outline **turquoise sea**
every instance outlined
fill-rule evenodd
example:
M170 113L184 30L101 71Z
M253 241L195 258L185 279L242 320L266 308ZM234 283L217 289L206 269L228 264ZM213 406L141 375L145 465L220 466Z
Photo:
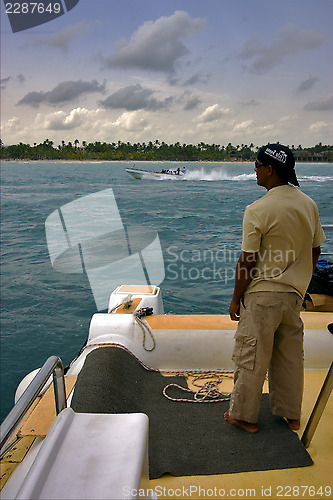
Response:
M265 189L256 186L253 163L186 163L187 173L185 180L134 180L125 171L125 167L133 165L125 162L3 162L1 176L2 187L1 204L2 231L1 332L1 422L12 407L16 388L22 378L29 372L41 366L50 355L59 355L66 366L76 356L87 337L90 318L96 311L96 304L86 274L65 274L52 269L45 233L45 221L50 214L64 205L90 194L112 188L123 225L141 226L143 236L146 229L158 233L163 255L165 277L161 284L166 313L192 314L226 314L233 289L233 271L240 250L242 214L246 205L265 194ZM332 224L333 164L298 164L296 169L302 190L316 201L323 224ZM148 170L174 169L185 164L140 162L135 166ZM332 231L323 247L323 252L333 252Z

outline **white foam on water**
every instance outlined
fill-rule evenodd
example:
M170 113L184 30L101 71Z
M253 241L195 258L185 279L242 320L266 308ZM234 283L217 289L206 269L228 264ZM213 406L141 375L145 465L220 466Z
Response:
M315 176L298 176L299 181L309 181L322 182L333 181L333 176L317 176L313 175Z
M255 173L234 175L229 173L226 169L222 168L215 169L208 171L204 168L200 168L202 169L187 171L182 180L199 181L238 181L251 180L255 179Z
M244 173L240 174L233 174L229 172L224 168L217 168L210 170L206 170L203 166L203 168L195 170L188 170L182 180L193 181L240 181L255 180L256 178L255 172L247 174ZM333 181L333 176L321 175L323 176L315 175L304 175L302 176L298 176L299 181L308 182L320 182L318 183Z

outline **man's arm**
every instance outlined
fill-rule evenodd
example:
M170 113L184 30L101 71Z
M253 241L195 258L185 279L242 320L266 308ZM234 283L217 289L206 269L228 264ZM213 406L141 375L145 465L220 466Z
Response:
M313 271L315 270L317 264L321 251L321 247L319 246L312 249L312 255Z
M256 265L257 256L258 252L246 252L242 251L236 266L236 271L235 284L233 296L229 309L230 316L232 320L237 321L239 320L239 314L240 300L246 289L252 280L253 279L252 272Z

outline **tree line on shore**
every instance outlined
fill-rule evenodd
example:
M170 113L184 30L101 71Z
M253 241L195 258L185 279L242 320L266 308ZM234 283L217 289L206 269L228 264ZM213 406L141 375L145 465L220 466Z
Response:
M110 143L96 141L92 143L76 140L67 143L63 140L60 145L55 146L53 141L46 139L43 143L31 145L22 143L6 146L1 142L1 160L69 160L78 161L83 160L122 161L120 160L137 161L143 160L148 161L254 161L260 146L242 144L234 146L230 143L226 146L201 142L197 145L176 143L172 144L167 144L158 140L134 144L121 142L121 141ZM320 141L316 146L305 148L300 145L296 147L293 145L289 146L297 161L328 162L333 162L333 146L323 145Z

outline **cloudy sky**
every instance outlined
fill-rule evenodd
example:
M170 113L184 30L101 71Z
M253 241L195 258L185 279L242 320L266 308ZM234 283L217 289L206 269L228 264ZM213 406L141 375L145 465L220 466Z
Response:
M64 141L148 142L157 140L165 142L235 144L261 144L276 141L291 145L313 146L319 142L333 144L333 91L332 38L333 1L327 0L80 0L76 7L61 17L35 28L13 34L1 1L2 57L2 110L1 114L2 140L6 145L21 142L33 144L49 139L57 145Z

